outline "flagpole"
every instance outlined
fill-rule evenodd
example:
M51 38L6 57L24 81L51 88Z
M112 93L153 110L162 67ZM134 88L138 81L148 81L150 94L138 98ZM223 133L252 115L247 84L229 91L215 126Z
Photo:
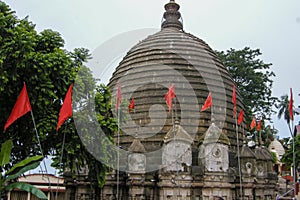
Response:
M65 138L66 134L64 131L63 140L61 152L60 163L62 163L63 156L63 152L65 143ZM57 176L57 186L56 190L55 199L57 200L58 196L58 191L59 183L59 179Z
M176 146L175 133L175 129L173 115L174 110L173 112L172 102L173 104L173 99L171 99L171 120L172 126L173 138L174 148L174 152L175 156L174 156L176 164L176 168L177 182L178 180L178 169L176 155ZM177 198L178 196L180 194L177 194Z
M293 147L293 177L294 191L294 195L295 197L296 187L296 169L295 152L295 135L293 133L294 124L294 120L293 103L293 99L292 88L290 88L290 99L288 107L289 111L289 115L292 122L292 130L290 126L289 127L291 134L292 139L293 137L293 145L292 143Z
M118 124L117 139L117 200L119 199L119 173L120 157L119 147L120 141L120 109L118 106L117 110L118 109L117 111L118 117L117 116L118 120Z
M174 119L173 112L173 108L172 110L172 118L173 134L174 144L175 152L174 150L176 156L177 154L176 148L176 144L175 131L176 133L174 120L173 117ZM180 196L180 187L179 172L178 166L179 164L177 159L179 158L176 158L176 171L177 175L178 189L178 195L176 196ZM177 120L177 116L176 103L176 98L174 98L175 100L175 104L174 108L175 114L175 120Z
M237 146L238 160L239 174L240 190L240 194L243 200L242 184L242 175L241 170L240 157L240 153L239 142L238 127L237 120L237 116L235 115L236 130Z
M241 164L240 161L240 147L239 142L238 125L237 117L236 100L236 87L234 83L233 82L232 95L233 111L233 116L235 120L236 130L237 147L237 152L239 173L240 190L240 195L243 200L242 182Z
M44 157L45 158L42 148L38 133L36 126L35 120L34 117L32 109L30 112L31 112L31 115L35 131L38 142L42 156L43 156L43 162L45 169L46 174L47 176L49 187L51 194L51 196L53 196L53 192L51 186L50 180L48 174L47 168L46 165L45 161Z
M293 145L292 143L293 149L293 180L294 190L294 194L295 196L296 188L296 183L295 185L296 180L295 182L296 176L296 168L295 153L295 135L294 135L292 130L293 130L294 125L294 121L292 119L292 129L290 129L292 138L293 138Z
M259 140L261 146L263 146L263 142L262 138L261 127L259 130L259 138L260 142ZM260 121L259 123L261 123ZM257 127L258 127L258 126L257 125Z

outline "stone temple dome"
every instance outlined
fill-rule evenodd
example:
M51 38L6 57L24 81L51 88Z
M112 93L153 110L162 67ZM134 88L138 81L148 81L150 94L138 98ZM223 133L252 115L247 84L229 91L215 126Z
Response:
M154 34L149 36L131 48L115 70L108 84L115 100L117 92L118 82L121 88L124 117L121 124L120 145L123 149L128 150L132 142L136 137L140 139L147 152L154 152L161 148L163 139L168 131L170 130L175 119L179 121L180 125L185 131L189 133L194 140L193 144L195 149L198 147L200 137L205 133L212 123L218 126L229 139L231 145L236 146L236 141L235 122L233 116L232 92L234 83L226 68L220 61L212 49L202 40L184 31L178 4L172 0L165 5L165 11L160 31ZM175 88L176 97L173 101L173 110L170 112L165 100L165 96L171 84L174 84ZM210 92L212 93L213 104L211 108L203 112L200 112L201 108ZM134 97L135 107L134 111L128 112L127 104ZM237 106L239 111L243 106L238 92L237 95Z
M114 72L108 85L112 93L112 112L118 120L119 130L114 136L117 151L104 151L111 153L107 158L112 157L116 163L106 176L106 182L101 191L101 199L120 199L124 200L135 199L163 200L170 199L274 199L277 176L272 170L272 162L266 149L261 147L256 148L262 157L255 155L251 149L245 146L239 151L243 139L244 125L237 127L236 121L233 117L233 107L232 99L234 82L226 68L220 61L212 49L202 40L184 31L178 4L173 0L165 5L165 11L160 31L146 38L138 43L129 50ZM202 112L202 108L209 95L213 104ZM239 112L243 107L240 95L237 91L237 111ZM172 103L166 101L167 94L171 93L171 88L174 88ZM115 157L112 152L119 152Z
M280 160L285 152L283 145L275 138L270 144L268 148L270 150L268 151L275 152L278 160Z

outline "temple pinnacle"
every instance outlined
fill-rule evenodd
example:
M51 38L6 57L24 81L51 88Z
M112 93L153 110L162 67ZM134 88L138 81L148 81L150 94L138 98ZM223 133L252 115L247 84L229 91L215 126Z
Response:
M183 29L183 25L181 21L180 22L181 16L181 15L179 11L180 6L176 3L175 4L175 0L170 0L170 2L165 5L165 10L166 10L163 16L163 20L161 27L164 28L170 28Z

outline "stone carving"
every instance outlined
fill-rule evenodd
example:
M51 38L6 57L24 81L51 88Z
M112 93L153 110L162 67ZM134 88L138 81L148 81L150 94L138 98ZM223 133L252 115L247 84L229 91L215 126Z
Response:
M144 173L146 169L146 156L144 154L134 153L129 155L128 156L128 168L131 173Z
M163 149L163 153L162 162L164 167L165 165L165 170L168 171L187 171L187 167L192 165L192 154L190 144L180 141L172 141L165 145Z

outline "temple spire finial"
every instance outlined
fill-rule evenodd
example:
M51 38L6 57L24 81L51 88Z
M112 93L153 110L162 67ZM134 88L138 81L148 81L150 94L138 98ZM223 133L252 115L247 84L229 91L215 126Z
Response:
M166 10L163 16L163 21L161 27L164 28L174 28L182 30L183 29L183 25L181 19L181 15L179 11L180 6L176 3L175 4L175 0L170 0L170 2L165 5L165 10Z

